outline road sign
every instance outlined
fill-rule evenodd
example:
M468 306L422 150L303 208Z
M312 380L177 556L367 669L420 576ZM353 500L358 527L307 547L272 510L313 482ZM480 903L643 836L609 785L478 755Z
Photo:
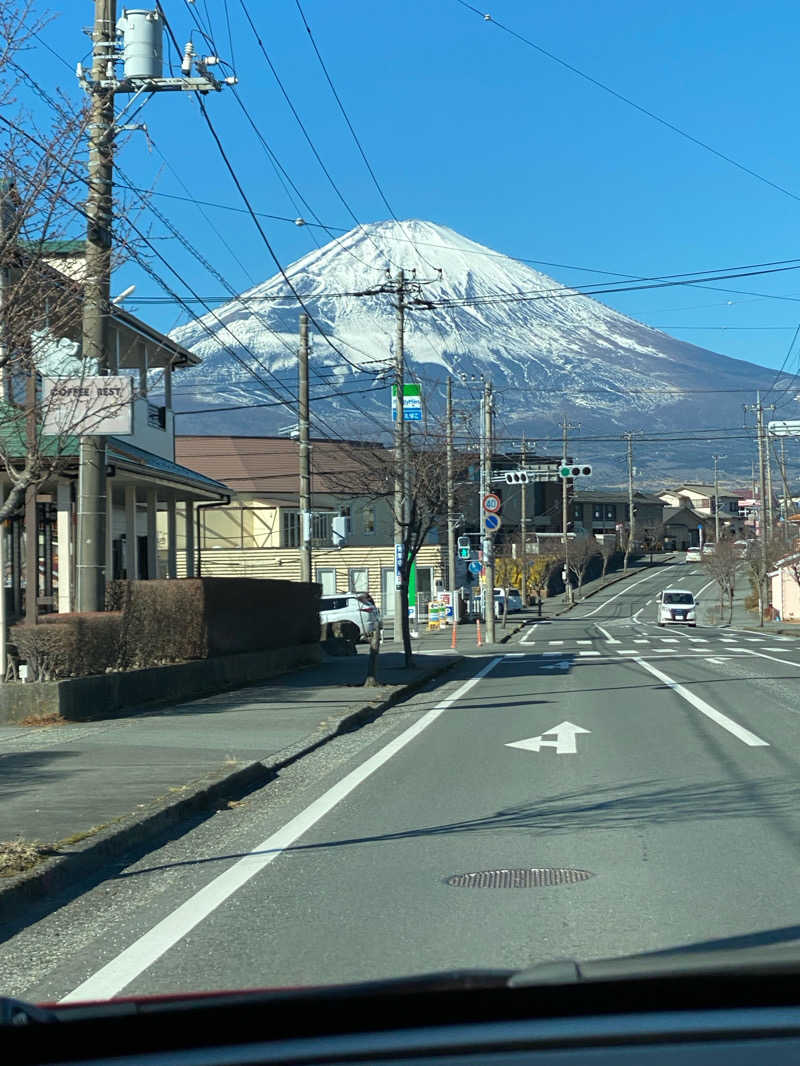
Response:
M403 421L422 421L422 413L421 386L415 383L404 383L403 388L404 401L403 406ZM392 384L392 420L396 422L397 414L397 386Z
M483 511L494 514L501 510L502 504L501 498L495 493L489 493L483 497Z
M507 743L505 746L536 752L540 752L542 748L547 747L555 748L556 754L577 754L576 735L581 734L588 734L592 731L565 721L546 731L541 735L511 743ZM555 740L544 740L543 736L555 735Z
M776 436L800 436L800 421L794 420L788 421L782 420L780 421L770 421L768 424L768 432Z
M395 588L397 589L401 588L401 573L403 561L403 544L395 544Z
M560 478L567 479L585 476L591 476L592 472L592 468L590 465L570 464L563 463L559 470Z
M482 564L478 560L474 560L469 563L468 569L471 573L476 575L480 573L482 569Z
M502 520L499 515L490 513L484 516L484 526L487 532L494 533L502 526Z

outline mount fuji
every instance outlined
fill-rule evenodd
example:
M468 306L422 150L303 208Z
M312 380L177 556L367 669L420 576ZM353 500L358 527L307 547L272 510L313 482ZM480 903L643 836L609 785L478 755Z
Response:
M405 317L406 376L420 380L428 410L436 416L444 409L444 379L452 373L460 412L470 409L475 429L481 375L490 379L496 392L496 437L511 441L525 433L541 453L558 454L561 416L581 424L569 450L582 462L590 461L608 485L623 480L620 435L627 430L715 437L719 428L741 426L741 406L758 388L769 389L775 372L685 343L583 296L519 261L485 247L439 224L411 220L361 225L294 262L285 272L316 322L339 350L335 350L311 327L313 341L310 362L313 434L384 440L390 428L389 387L395 340L394 296L384 293L362 295L383 285L402 268L419 281L422 304L409 307ZM182 415L178 424L182 433L264 435L287 433L294 427L299 308L283 277L278 274L173 333L173 338L202 357L202 365L176 377L176 412L228 406L234 410ZM706 478L717 443L695 440L638 444L636 464L644 482ZM749 473L752 446L749 440L725 441L724 475ZM579 444L581 436L607 439Z

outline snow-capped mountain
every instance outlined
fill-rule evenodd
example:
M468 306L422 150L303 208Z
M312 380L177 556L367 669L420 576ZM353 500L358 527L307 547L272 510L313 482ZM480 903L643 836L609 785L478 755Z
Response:
M558 424L563 414L582 425L571 450L582 461L592 461L607 483L620 481L624 472L617 459L623 447L613 441L578 444L580 436L617 438L623 431L684 431L693 437L704 429L741 425L741 404L752 396L732 390L767 388L775 375L767 369L684 343L579 294L528 266L434 223L411 220L362 225L299 259L285 271L317 323L340 351L333 350L312 326L311 387L317 434L336 431L350 437L379 439L390 429L388 374L395 355L395 300L389 293L361 294L379 288L401 268L421 282L419 296L433 306L411 306L406 313L405 351L408 369L422 384L429 411L441 412L445 376L453 374L462 410L482 375L492 380L497 400L497 437L517 438L524 432L543 452L558 453ZM299 308L283 277L278 274L172 335L203 358L202 367L179 374L176 410L263 404L295 396ZM288 406L250 406L235 410L180 418L181 432L271 434L286 431L295 419ZM705 474L710 467L713 442L675 445L642 444L637 450L636 466L662 480ZM724 469L733 473L749 470L751 447L747 441L731 441Z

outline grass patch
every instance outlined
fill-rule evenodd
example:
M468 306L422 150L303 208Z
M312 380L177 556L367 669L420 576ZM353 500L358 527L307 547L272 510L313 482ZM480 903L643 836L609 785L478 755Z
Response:
M24 872L34 867L45 857L53 853L53 849L45 845L35 842L30 842L19 840L0 842L0 877L11 877Z

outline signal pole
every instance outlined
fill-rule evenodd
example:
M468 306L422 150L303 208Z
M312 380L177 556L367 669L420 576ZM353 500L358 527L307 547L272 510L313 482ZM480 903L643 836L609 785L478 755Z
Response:
M623 435L627 443L628 488L629 516L629 531L624 558L624 570L628 569L629 556L634 544L635 534L635 520L634 497L633 474L633 452L632 448L633 434L629 432Z
M448 544L448 579L453 617L453 626L457 625L458 619L456 601L456 577L455 501L454 478L452 377L448 375L446 396L447 401L446 460L446 469Z
M526 497L527 481L523 480L521 486L521 510L520 523L521 545L521 594L523 607L528 607L527 586L527 570L526 547L527 532L526 511ZM521 443L521 469L525 470L527 461L525 436L523 435Z
M301 582L309 583L313 580L312 563L310 477L309 418L309 322L307 313L301 313L299 320L300 339L298 365L298 423L299 451L299 493L301 532L300 578Z
M114 122L114 54L116 27L116 0L95 0L92 77L89 130L88 194L86 204L87 226L82 324L82 360L95 365L98 376L108 374L108 338L112 237ZM104 605L106 543L106 442L103 436L87 436L80 439L79 459L76 599L78 611L100 611Z
M568 560L569 556L568 537L568 487L566 478L562 478L562 523L564 558L565 586L568 604L573 604L573 591L569 576ZM580 428L580 424L570 424L565 413L562 419L562 465L568 465L568 430Z

